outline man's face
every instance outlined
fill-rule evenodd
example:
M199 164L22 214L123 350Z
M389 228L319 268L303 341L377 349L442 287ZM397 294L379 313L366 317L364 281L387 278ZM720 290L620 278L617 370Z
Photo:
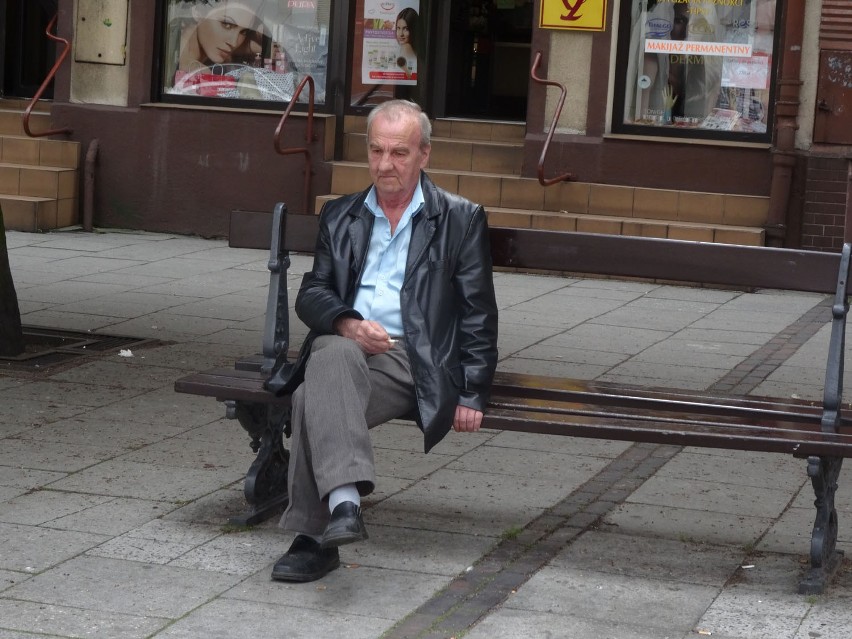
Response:
M420 131L416 118L409 116L405 116L395 121L390 121L381 114L374 119L369 133L368 150L370 174L380 200L392 198L404 199L412 196L419 180L420 172L428 164L430 148L420 149Z

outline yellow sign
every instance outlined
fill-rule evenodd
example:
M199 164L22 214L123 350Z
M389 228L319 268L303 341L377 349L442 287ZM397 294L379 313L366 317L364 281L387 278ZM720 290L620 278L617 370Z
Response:
M606 0L541 0L540 23L540 28L601 31L605 30L606 6Z

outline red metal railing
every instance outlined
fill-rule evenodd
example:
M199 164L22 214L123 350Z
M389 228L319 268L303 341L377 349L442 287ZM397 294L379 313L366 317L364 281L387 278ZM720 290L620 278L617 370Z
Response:
M314 141L313 130L313 122L315 91L314 79L307 74L297 87L289 104L281 118L275 131L273 142L276 152L282 155L296 154L300 153L305 156L304 199L305 212L310 211L310 180L312 172L312 163L310 149L306 147L281 148L281 136L284 125L305 85L309 84L309 94L306 131L306 140L309 145Z
M544 164L555 129L563 108L565 97L567 92L564 86L557 82L541 78L536 75L540 65L542 56L540 50L535 56L530 75L535 82L548 86L553 86L558 87L561 91L539 160L538 165L538 179L541 185L548 186L564 181L572 180L574 175L567 173L549 179L544 177Z
M58 70L69 54L71 46L69 41L56 35L51 33L51 29L55 26L58 16L58 12L51 20L47 26L45 33L47 37L54 41L63 43L64 47L52 68L34 96L28 105L22 116L22 123L24 132L31 137L43 137L58 134L69 134L73 132L70 128L53 129L35 133L31 131L29 123L30 115L35 106L50 83L54 78Z

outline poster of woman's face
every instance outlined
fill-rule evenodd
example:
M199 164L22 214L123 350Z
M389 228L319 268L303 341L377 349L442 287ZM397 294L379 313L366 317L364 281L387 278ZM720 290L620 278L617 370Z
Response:
M323 85L318 88L319 103L324 100L325 67L327 55L328 9L331 1L302 3L295 10L287 0L169 0L167 14L163 86L165 94L226 98L284 101L288 103L293 97L294 91L304 74L310 74ZM306 43L310 44L310 51L306 51Z
M365 53L362 66L362 82L366 84L401 84L416 85L418 61L416 43L416 35L418 31L419 7L419 0L390 3L377 0L366 0L364 6L364 39L363 48Z

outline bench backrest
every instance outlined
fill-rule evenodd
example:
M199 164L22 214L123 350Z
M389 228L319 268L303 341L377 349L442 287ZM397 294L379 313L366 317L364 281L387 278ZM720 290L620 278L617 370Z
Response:
M840 262L840 254L814 251L707 243L652 238L494 227L490 229L492 259L496 266L570 273L581 273L726 285L742 288L771 288L809 292L832 293L836 291L836 279ZM287 214L281 246L286 252L313 253L319 220L316 215Z

